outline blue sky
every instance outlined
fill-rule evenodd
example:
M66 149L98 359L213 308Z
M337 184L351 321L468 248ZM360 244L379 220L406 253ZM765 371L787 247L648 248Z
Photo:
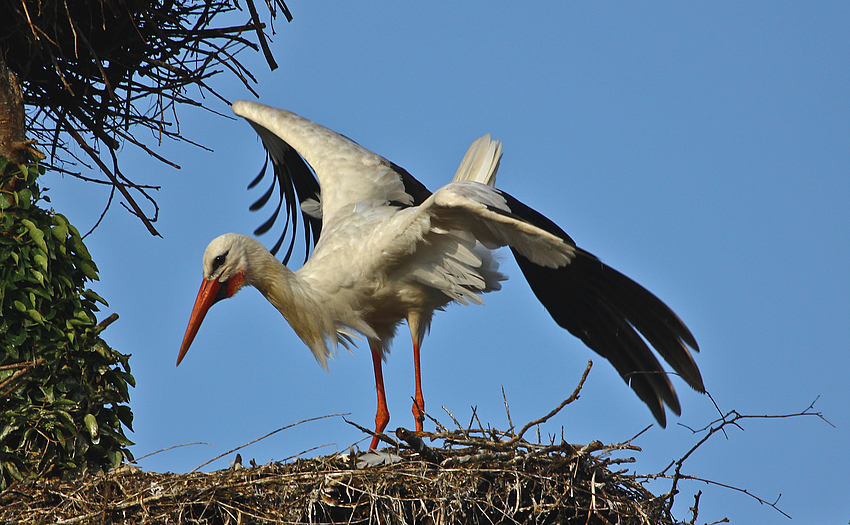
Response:
M582 246L663 298L692 329L703 351L696 357L707 387L722 410L759 415L802 412L813 400L835 428L813 417L749 421L704 445L686 464L686 473L744 489L778 505L799 523L848 523L850 464L843 445L850 442L848 405L850 283L847 276L850 230L850 6L841 2L791 3L544 3L531 7L514 3L290 2L294 22L276 21L273 49L281 69L270 73L259 54L239 55L257 76L261 102L293 111L344 134L407 169L432 190L449 181L470 142L488 131L504 143L498 186L553 219ZM290 423L325 414L350 413L350 419L370 427L376 410L369 348L340 353L327 375L273 307L251 288L213 307L182 366L173 366L201 278L201 255L209 240L226 231L249 233L267 217L246 210L262 191L244 189L263 164L263 150L248 124L199 110L180 111L181 133L214 151L168 142L157 150L183 167L176 171L127 146L121 153L124 171L138 182L159 185L161 239L151 237L139 222L116 205L87 243L102 273L94 288L122 318L104 333L109 344L133 357L136 456L192 441L210 443L163 452L140 462L146 470L186 472L215 456ZM505 389L515 424L542 416L571 393L589 357L596 363L580 399L541 429L576 443L626 441L654 420L609 365L556 325L532 295L508 252L501 267L511 277L501 292L485 296L486 306L453 306L437 316L422 349L426 410L448 426L444 406L464 422L476 405L481 421L506 429L501 387ZM699 439L687 427L700 428L718 416L710 400L676 380L684 415L639 437L636 470L655 473L685 452ZM244 459L280 460L325 443L318 453L333 453L361 439L357 430L336 418L294 427L241 451ZM734 523L785 523L787 518L747 496L727 489L695 482L682 484L676 512L684 520L694 492L702 490L700 522L729 518ZM94 223L109 195L101 188L51 174L45 181L54 206L84 232ZM411 427L412 356L404 328L384 369L393 427ZM241 84L222 75L212 83L230 100L252 97ZM206 97L209 109L230 113L219 100ZM670 487L662 482L650 486L658 493ZM206 468L225 468L230 457Z

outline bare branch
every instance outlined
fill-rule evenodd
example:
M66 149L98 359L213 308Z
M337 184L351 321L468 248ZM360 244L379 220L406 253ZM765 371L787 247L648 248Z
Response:
M43 144L50 144L52 164L60 165L79 160L77 145L125 198L131 212L139 217L153 236L158 234L152 224L157 219L143 214L124 186L138 190L144 186L122 176L117 166L105 171L108 161L100 156L105 148L116 152L123 143L134 144L158 160L174 167L179 165L158 154L140 138L139 131L151 130L159 143L164 137L196 144L181 135L175 109L180 104L202 108L206 93L228 103L208 82L211 77L223 71L231 72L253 93L254 75L235 57L243 49L262 50L270 67L277 68L267 40L266 27L252 1L247 2L251 17L243 24L214 27L213 22L217 15L234 11L239 8L235 0L171 0L164 2L129 0L116 3L106 0L68 0L45 2L41 0L9 0L0 21L0 33L7 65L21 80L28 129L31 136ZM291 14L282 0L266 1L272 20L279 10L291 21ZM200 98L188 93L193 86L199 89ZM61 136L68 134L75 140L66 142ZM145 193L146 198L156 206L155 200Z
M679 480L694 480L731 489L746 494L761 503L770 506L785 516L791 518L786 513L777 507L778 498L772 503L759 497L744 489L721 483L708 480L693 476L682 474L681 470L685 462L691 455L714 435L721 432L725 434L725 427L731 425L743 429L739 421L754 419L782 419L795 417L814 416L834 427L824 416L821 412L814 412L814 406L819 396L801 412L773 415L743 415L734 410L728 412L720 418L697 430L689 429L696 434L705 432L705 435L701 438L679 459L670 463L667 467L658 474L645 476L638 476L647 479L672 479L672 484L668 496L668 512L672 509L678 489ZM675 467L672 475L666 472Z
M520 440L525 432L534 425L542 424L555 415L565 406L573 402L579 398L579 394L588 375L591 369L593 364L591 360L588 360L588 365L583 373L579 382L571 396L559 404L558 406L545 416L536 420L527 423L507 444L512 444Z
M309 422L334 417L341 417L344 419L345 414L330 414L306 419L298 422L283 426L265 435L217 456L202 464L190 471L190 473L195 472L207 465L232 453L258 442L286 429Z

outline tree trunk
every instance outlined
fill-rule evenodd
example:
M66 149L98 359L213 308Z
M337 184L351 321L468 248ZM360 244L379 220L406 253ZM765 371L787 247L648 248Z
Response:
M27 146L26 142L23 98L21 89L16 75L6 67L5 61L0 51L0 156L5 156L16 162L22 163L27 159L25 154Z

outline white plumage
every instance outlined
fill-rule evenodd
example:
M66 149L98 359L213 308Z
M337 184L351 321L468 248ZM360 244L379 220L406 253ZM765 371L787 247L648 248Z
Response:
M535 291L557 322L609 359L664 424L663 401L679 413L677 397L662 368L642 339L609 332L622 329L642 334L695 389L703 391L702 381L686 345L697 349L692 334L665 305L637 284L608 267L580 248L554 223L493 186L501 155L501 144L486 135L472 143L452 182L432 193L401 168L343 136L292 113L251 102L240 101L233 104L234 113L247 119L259 134L273 162L288 213L297 222L295 199L305 222L318 239L311 257L294 273L252 237L231 233L218 237L207 247L203 260L204 279L178 359L178 365L188 349L208 308L217 300L232 296L244 285L254 286L278 309L324 367L339 343L348 346L354 338L366 337L372 350L378 394L377 432L382 432L388 420L381 367L399 322L407 320L414 346L416 389L413 411L420 432L424 415L418 352L434 313L452 302L481 304L481 294L499 289L503 277L490 250L510 245ZM303 161L314 170L318 185L312 179ZM554 281L542 288L540 279Z

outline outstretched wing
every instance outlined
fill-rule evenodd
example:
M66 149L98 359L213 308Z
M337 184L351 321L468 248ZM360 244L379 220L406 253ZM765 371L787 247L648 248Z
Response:
M470 235L488 247L509 245L532 290L556 322L610 362L652 412L662 426L666 425L665 403L678 415L681 407L669 377L650 347L654 348L693 389L704 392L702 378L689 350L699 351L694 336L670 308L644 288L575 245L574 241L552 221L504 192L493 188L501 154L501 145L486 135L472 144L452 183L433 194L402 168L337 133L287 111L240 100L233 105L234 112L248 120L260 136L274 167L276 181L251 209L265 206L278 186L279 203L271 218L258 229L258 233L268 231L285 205L286 217L285 230L272 253L278 250L291 223L296 230L298 213L303 218L307 248L319 238L323 218L327 219L343 206L356 203L420 206L409 217L428 217L428 227L419 232L414 224L407 233L415 239L399 237L398 242L434 242L426 237L454 230L460 238ZM486 291L482 281L467 287L454 269L455 273L420 269L418 276L439 287L443 282L448 296L474 299L475 291ZM462 262L464 257L474 266L475 257L459 252L446 258ZM293 234L284 262L289 259L295 239ZM262 179L265 169L252 185Z
M576 257L569 265L558 268L551 268L540 265L512 246L513 253L532 290L556 322L602 356L609 360L624 380L648 406L661 426L666 427L665 402L677 416L681 413L678 398L666 372L649 347L654 348L691 387L700 392L705 391L700 372L689 350L699 351L696 340L685 324L666 304L640 285L584 250L576 247ZM510 208L520 217L569 243L574 242L560 227L538 212L505 194Z
M377 242L380 246L380 266L390 268L404 278L412 278L448 296L444 301L438 301L431 307L442 307L450 298L462 303L473 302L480 303L479 293L498 289L498 281L503 280L488 250L510 245L540 266L556 268L568 265L575 256L575 246L548 232L512 214L502 193L488 185L473 181L454 181L435 192L419 206L408 208L392 215Z
M665 402L677 416L681 411L678 398L667 374L650 347L654 348L691 387L704 393L704 384L689 348L698 351L697 341L684 323L666 304L640 285L581 248L575 248L575 256L569 264L555 268L542 264L521 247L511 245L511 249L532 290L556 322L610 362L626 382L648 406L661 426L666 426ZM486 135L471 145L454 180L474 180L493 186L501 152L501 145ZM575 244L568 234L549 219L506 193L495 190L505 201L498 213L507 213L560 239L574 248Z
M335 132L288 111L249 101L235 101L232 107L235 114L247 119L259 135L274 167L275 179L269 189L251 208L255 210L267 204L278 187L278 204L272 215L255 233L263 233L269 230L278 218L281 209L285 210L286 220L283 233L271 253L277 253L291 224L294 232L298 229L297 218L300 213L304 224L304 236L308 248L318 240L323 220L330 217L343 206L355 203L416 205L427 198L431 193L404 169ZM288 260L297 237L293 233L284 262ZM264 169L251 186L258 184L265 173Z

